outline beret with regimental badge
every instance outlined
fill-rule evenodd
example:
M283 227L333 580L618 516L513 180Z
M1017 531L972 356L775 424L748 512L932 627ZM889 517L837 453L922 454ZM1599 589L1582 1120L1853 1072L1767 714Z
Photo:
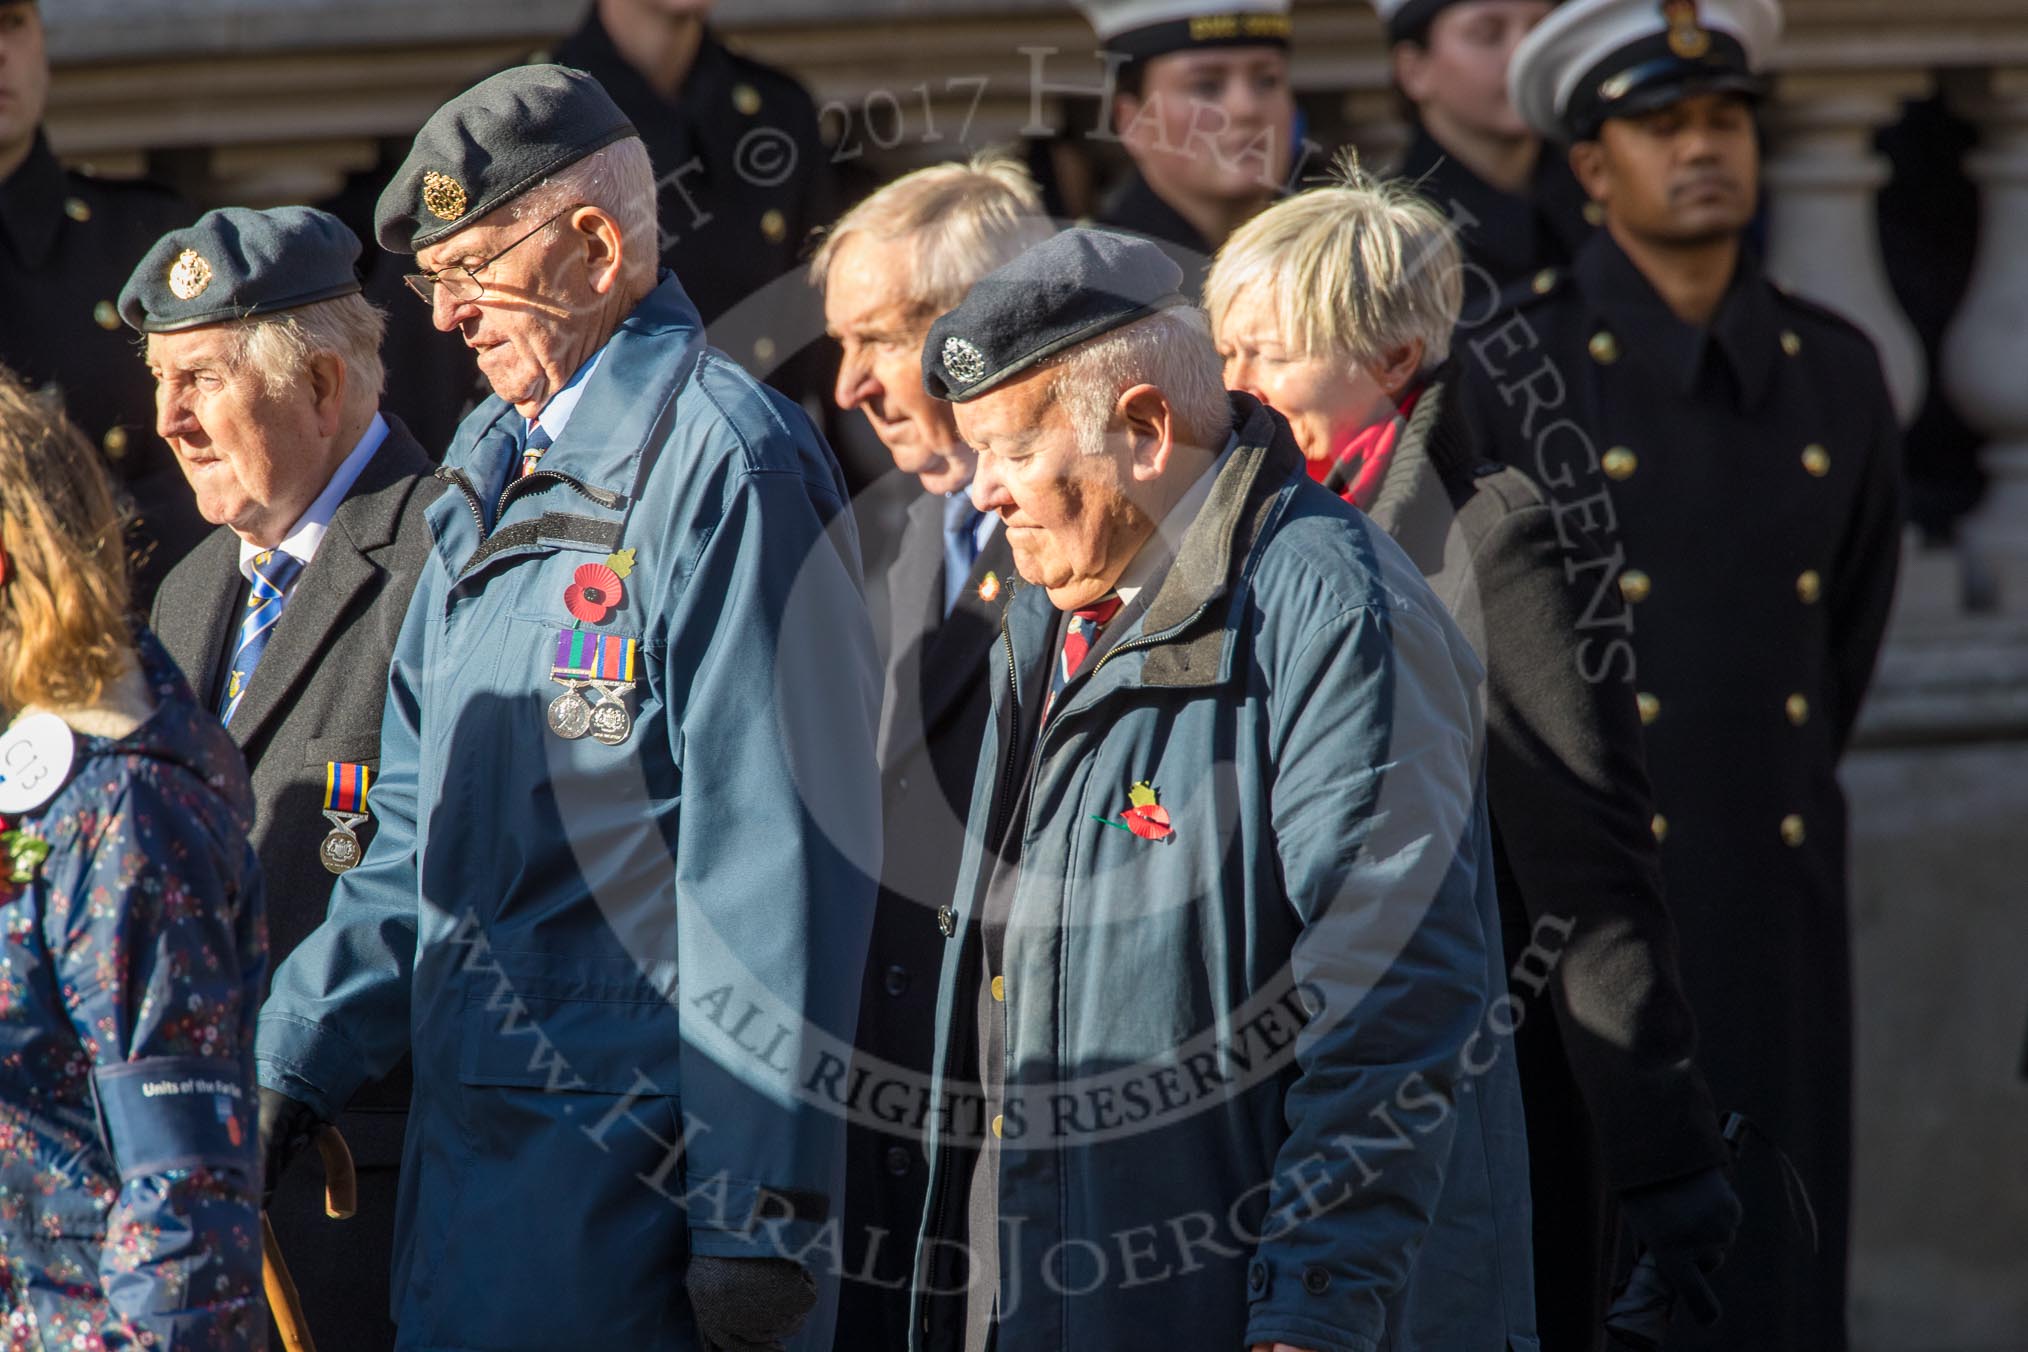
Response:
M1595 139L1606 119L1647 113L1700 93L1735 93L1757 100L1766 94L1766 80L1759 74L1781 31L1782 14L1774 0L1568 0L1534 28L1516 48L1508 70L1509 91L1516 110L1540 135L1563 142Z
M409 154L376 203L375 235L382 248L395 253L415 253L474 223L557 172L611 144L639 133L600 83L583 71L552 64L520 66L495 75L451 99L433 114L418 133Z
M142 333L168 333L286 310L362 291L355 265L362 248L357 238L336 216L310 207L287 206L260 210L235 206L212 210L187 227L165 234L148 250L123 287L117 302L118 315L127 325Z
M1269 45L1287 47L1291 33L1290 0L1075 0L1106 51L1138 60L1204 47Z
M1062 232L1034 246L974 284L964 301L932 324L921 355L925 390L937 399L962 403L985 393L1049 357L1166 308L1186 304L1181 268L1151 241L1082 226Z

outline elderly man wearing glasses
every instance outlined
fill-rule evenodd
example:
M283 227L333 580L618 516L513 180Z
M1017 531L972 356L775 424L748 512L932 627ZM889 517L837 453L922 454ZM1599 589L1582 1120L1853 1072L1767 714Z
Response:
M366 1082L412 1051L414 1076L393 1284L399 1347L543 1350L591 1345L669 1352L711 1347L828 1346L837 1272L808 1256L842 1207L843 1123L802 1090L820 1056L850 1045L879 865L878 789L872 739L880 688L841 472L804 413L707 346L695 308L657 259L654 173L636 130L591 77L552 64L505 71L452 100L429 120L377 208L377 237L390 252L413 252L437 328L463 338L495 394L465 419L438 474L450 487L427 513L432 544L392 660L372 804L377 833L335 890L328 918L278 970L256 1042L269 1179Z

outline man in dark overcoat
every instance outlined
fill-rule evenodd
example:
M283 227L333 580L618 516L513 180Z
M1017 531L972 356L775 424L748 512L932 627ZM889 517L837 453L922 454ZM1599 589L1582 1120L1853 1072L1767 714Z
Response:
M1602 561L1571 568L1587 581L1577 662L1589 679L1634 681L1645 737L1666 888L1681 940L1681 968L1700 1030L1699 1058L1720 1108L1741 1110L1788 1152L1815 1206L1818 1243L1792 1214L1774 1152L1749 1154L1738 1180L1746 1211L1736 1250L1714 1281L1724 1320L1681 1345L1741 1351L1843 1348L1851 1150L1852 995L1846 886L1846 811L1836 775L1881 645L1897 572L1900 520L1897 427L1872 344L1847 321L1772 284L1742 237L1756 209L1758 70L1780 27L1773 0L1654 5L1644 0L1574 0L1537 27L1513 58L1513 95L1532 126L1569 145L1572 167L1607 219L1568 271L1521 289L1513 315L1466 335L1460 352L1478 444L1541 482L1564 538L1590 537Z

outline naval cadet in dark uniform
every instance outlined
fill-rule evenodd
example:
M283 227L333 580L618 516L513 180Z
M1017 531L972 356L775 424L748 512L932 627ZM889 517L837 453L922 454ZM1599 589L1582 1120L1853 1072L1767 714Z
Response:
M1586 534L1604 552L1582 618L1578 663L1592 679L1633 679L1644 725L1666 888L1681 937L1681 970L1702 1035L1698 1056L1720 1108L1740 1110L1786 1150L1809 1192L1821 1239L1792 1217L1774 1152L1747 1153L1737 1182L1747 1210L1731 1260L1711 1279L1724 1317L1672 1348L1842 1350L1850 1176L1852 1027L1844 801L1836 777L1882 641L1897 570L1901 495L1896 423L1873 345L1845 319L1776 288L1741 239L1756 206L1758 67L1781 27L1774 0L1573 0L1543 22L1515 53L1511 80L1518 108L1540 132L1571 144L1571 164L1606 220L1572 265L1518 287L1513 314L1467 338L1464 354L1479 444L1540 479L1570 540Z
M1184 269L1186 296L1197 298L1212 256L1230 233L1276 198L1289 174L1297 116L1289 76L1290 0L1078 0L1109 61L1117 62L1116 93L1106 112L1133 162L1133 169L1105 200L1092 223L1150 238Z
M161 235L195 215L174 193L150 183L105 181L59 164L41 127L50 82L42 19L35 0L0 0L0 363L10 367L30 386L60 389L71 418L100 450L133 505L130 546L136 557L133 603L144 615L163 576L207 531L170 452L154 434L153 385L124 329L114 301L138 259Z
M1517 43L1554 8L1550 0L1372 0L1387 29L1395 87L1413 110L1410 139L1395 172L1442 208L1455 226L1468 263L1465 314L1481 314L1495 293L1548 267L1566 263L1592 232L1603 210L1584 195L1560 150L1546 145L1514 109L1506 87L1508 62Z

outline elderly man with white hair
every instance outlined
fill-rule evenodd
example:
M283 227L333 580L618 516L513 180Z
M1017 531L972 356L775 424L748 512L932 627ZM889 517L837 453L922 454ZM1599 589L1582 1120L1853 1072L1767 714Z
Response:
M1462 262L1454 229L1435 205L1398 182L1381 187L1351 170L1344 181L1280 202L1239 230L1216 259L1205 292L1229 382L1289 419L1314 475L1360 507L1406 551L1472 641L1487 669L1487 785L1512 995L1527 1012L1515 1039L1528 1122L1539 1328L1546 1347L1579 1351L1601 1345L1610 1286L1614 1205L1700 1315L1711 1313L1702 1271L1722 1258L1739 1216L1712 1098L1694 1060L1695 1024L1677 968L1677 936L1664 897L1637 697L1628 678L1586 679L1612 631L1588 616L1589 579L1605 569L1604 555L1585 535L1563 531L1552 499L1520 470L1491 463L1475 444L1459 404L1448 342L1460 309Z
M842 1123L802 1088L815 1061L851 1036L879 848L872 738L877 682L841 473L805 415L706 345L694 307L656 260L653 171L636 132L593 79L558 66L527 66L485 80L435 113L378 205L380 244L417 255L412 286L472 350L495 395L466 418L439 474L451 487L427 512L432 546L393 657L372 808L378 832L334 892L328 919L280 969L258 1027L262 1135L270 1177L367 1081L413 1050L415 1090L403 1169L394 1293L400 1347L541 1350L597 1345L660 1352L828 1345L836 1269L809 1253L842 1204Z
M849 1142L846 1258L840 1322L856 1347L900 1348L907 1342L911 1239L921 1216L926 1178L919 1104L930 1067L936 977L942 946L934 911L948 902L960 862L972 780L987 713L987 661L999 630L1000 590L1015 574L999 518L976 507L967 495L976 457L958 434L950 404L931 397L921 382L921 347L931 321L960 302L976 280L1051 233L1038 190L1018 162L989 152L968 162L926 166L883 186L838 220L812 259L811 277L822 289L827 330L843 349L834 395L840 410L860 410L888 449L897 470L917 483L886 578L885 679L878 749L884 816L883 872L854 1054L872 1087L859 1096Z
M156 383L157 424L215 531L169 573L154 601L152 625L200 700L220 717L249 766L257 814L252 835L267 882L271 967L283 959L323 920L335 880L376 828L364 797L378 769L386 669L430 540L425 510L441 491L430 460L400 419L381 413L383 315L364 298L354 271L361 245L336 217L304 207L266 209L222 208L160 238L141 261L121 294L122 317L146 337L147 363ZM361 1219L341 1228L325 1219L321 1187L305 1173L268 1202L279 1237L292 1254L307 1316L344 1347L391 1347L394 1331L386 1317L396 1186L410 1087L404 1066L357 1092L340 1122L359 1167Z
M1019 574L992 663L992 714L975 783L965 865L941 926L949 941L939 995L930 1192L918 1258L917 1348L1175 1347L1240 1349L1534 1348L1521 1111L1503 1004L1504 975L1479 769L1478 661L1408 559L1356 511L1309 481L1287 424L1248 395L1227 395L1204 314L1182 302L1183 271L1152 243L1080 228L1061 234L984 279L929 332L923 374L980 458L973 498L1003 519Z

